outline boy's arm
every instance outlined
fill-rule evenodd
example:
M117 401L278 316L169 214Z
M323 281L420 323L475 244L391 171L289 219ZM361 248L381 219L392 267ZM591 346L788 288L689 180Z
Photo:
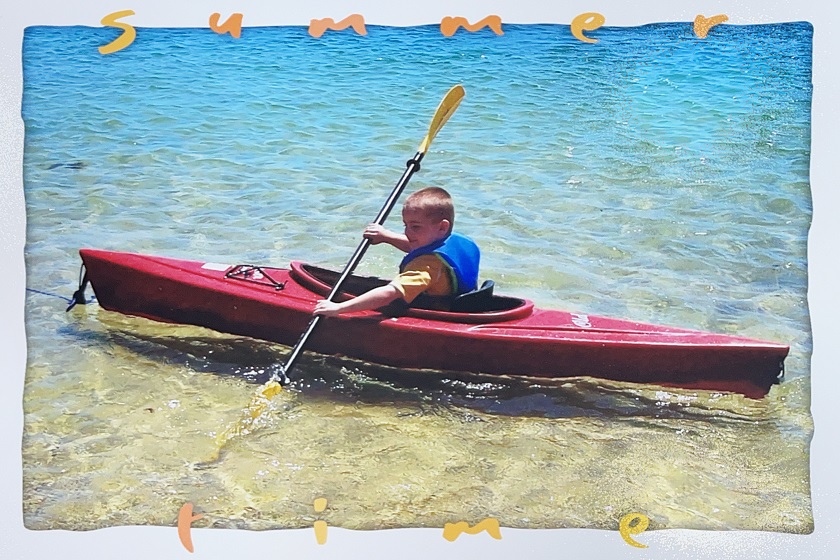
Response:
M384 286L378 287L350 300L340 303L324 300L319 301L316 306L314 313L320 315L331 317L344 313L375 309L384 306L398 298L402 295L397 288L390 284Z
M410 252L409 242L406 236L389 230L378 224L369 224L363 232L363 237L369 239L373 245L385 242L407 253Z

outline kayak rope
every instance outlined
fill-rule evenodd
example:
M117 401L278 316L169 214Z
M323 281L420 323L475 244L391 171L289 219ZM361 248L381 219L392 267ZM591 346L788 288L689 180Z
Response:
M85 290L88 284L88 280L84 263L81 264L79 276L79 287L74 293L70 301L70 305L67 307L66 312L69 312L75 305L88 303L85 297Z
M88 281L85 275L83 278L80 271L80 276L79 289L69 298L62 295L46 291L28 287L26 287L26 291L29 292L61 299L70 304L65 311L69 311L77 304L85 304L94 302L97 299L92 295L90 299L86 299L85 296L84 291ZM83 264L81 268L85 268Z
M72 298L51 292L46 291L28 287L27 286L25 291L41 295L53 297L61 299L67 303L71 303L75 300ZM83 303L90 303L96 300L92 295L91 299Z
M235 279L258 284L272 286L278 291L285 289L285 282L278 282L269 275L265 268L253 265L237 265L225 274L226 278Z

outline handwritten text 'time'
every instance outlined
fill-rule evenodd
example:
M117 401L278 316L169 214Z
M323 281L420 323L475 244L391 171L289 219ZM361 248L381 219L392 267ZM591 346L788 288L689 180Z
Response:
M124 49L134 42L137 34L136 30L132 25L118 20L135 15L133 10L123 10L106 15L101 21L102 25L119 29L124 32L109 44L99 47L99 52L104 55L112 54ZM446 37L454 36L460 28L472 33L487 28L497 35L503 35L501 17L494 15L490 15L473 24L463 17L444 17L440 23L441 34ZM367 35L364 16L358 14L353 14L337 22L330 18L312 19L308 29L309 36L320 39L328 30L341 31L350 28L358 35ZM604 16L595 12L591 12L578 15L570 24L570 33L581 42L597 44L598 40L588 36L584 32L592 32L603 26L607 20ZM221 23L221 13L212 13L209 18L209 27L215 32L221 35L228 34L237 39L241 38L243 14L234 13ZM698 14L693 23L693 29L696 36L702 39L706 38L711 28L729 20L727 15L718 15L707 18Z
M450 542L454 542L463 534L476 535L484 531L495 540L502 540L501 529L498 519L492 518L487 518L474 525L462 521L455 523L446 523L443 532L443 538ZM638 535L644 532L649 526L649 518L643 514L634 512L623 516L619 522L619 534L626 543L637 548L647 548L647 545L642 544L633 539L631 535ZM177 522L177 529L180 542L189 552L194 552L191 533L192 522L203 518L201 514L193 515L193 503L186 503L180 509ZM316 541L320 546L327 542L327 521L318 518L313 524ZM327 508L327 499L318 497L313 504L315 511L321 515Z

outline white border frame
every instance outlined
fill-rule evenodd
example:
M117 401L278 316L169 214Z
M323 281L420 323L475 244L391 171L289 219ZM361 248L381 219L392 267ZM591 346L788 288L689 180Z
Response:
M263 0L131 0L87 2L80 0L29 0L3 10L0 20L0 210L0 248L4 272L0 297L4 320L0 329L0 356L4 357L5 390L0 393L0 466L0 500L0 558L10 560L52 558L63 559L238 558L289 558L295 556L326 558L476 558L489 559L526 555L531 558L693 558L831 558L840 548L840 481L831 468L839 463L833 429L840 424L840 409L835 402L840 385L833 366L840 362L837 287L838 268L833 253L833 241L840 232L840 197L835 179L840 173L834 148L840 145L840 112L834 104L839 90L838 5L824 0L779 1L765 0L667 2L663 0L569 0L546 7L544 0L434 0L409 3L381 0L311 0L299 3ZM650 548L634 549L623 542L618 532L570 529L546 530L503 529L501 542L484 534L462 537L452 544L442 538L442 528L360 532L331 527L327 545L317 546L311 529L271 531L192 529L196 552L191 555L181 546L175 527L120 527L89 532L30 531L23 528L21 451L23 382L25 373L24 274L25 213L22 178L23 124L20 111L22 91L21 51L24 28L31 25L98 25L103 16L127 8L135 11L129 22L138 27L207 27L210 13L221 12L223 21L234 12L244 13L244 26L309 25L309 19L331 17L337 21L353 13L363 14L366 23L403 26L436 23L446 16L463 16L473 23L489 15L499 15L505 23L568 23L583 12L600 12L610 25L627 26L670 21L692 21L696 15L728 14L730 25L809 20L814 27L811 183L814 211L809 240L809 302L814 340L812 364L812 410L816 430L811 449L812 495L816 530L811 536L756 532L652 531L635 537Z

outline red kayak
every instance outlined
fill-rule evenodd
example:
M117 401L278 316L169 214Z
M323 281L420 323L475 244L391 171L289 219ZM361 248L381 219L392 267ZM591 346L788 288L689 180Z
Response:
M389 366L553 378L583 376L687 388L738 392L757 399L767 394L771 386L781 381L788 345L732 336L639 323L585 314L535 308L529 300L492 294L492 285L460 299L453 306L467 311L449 311L415 308L357 312L335 318L324 318L306 348L322 354L338 354ZM323 299L339 276L336 272L297 262L291 263L290 269L210 263L84 248L79 252L99 304L105 309L165 322L195 325L293 346L310 320L316 301ZM344 285L344 293L354 295L386 282L379 278L352 276Z

